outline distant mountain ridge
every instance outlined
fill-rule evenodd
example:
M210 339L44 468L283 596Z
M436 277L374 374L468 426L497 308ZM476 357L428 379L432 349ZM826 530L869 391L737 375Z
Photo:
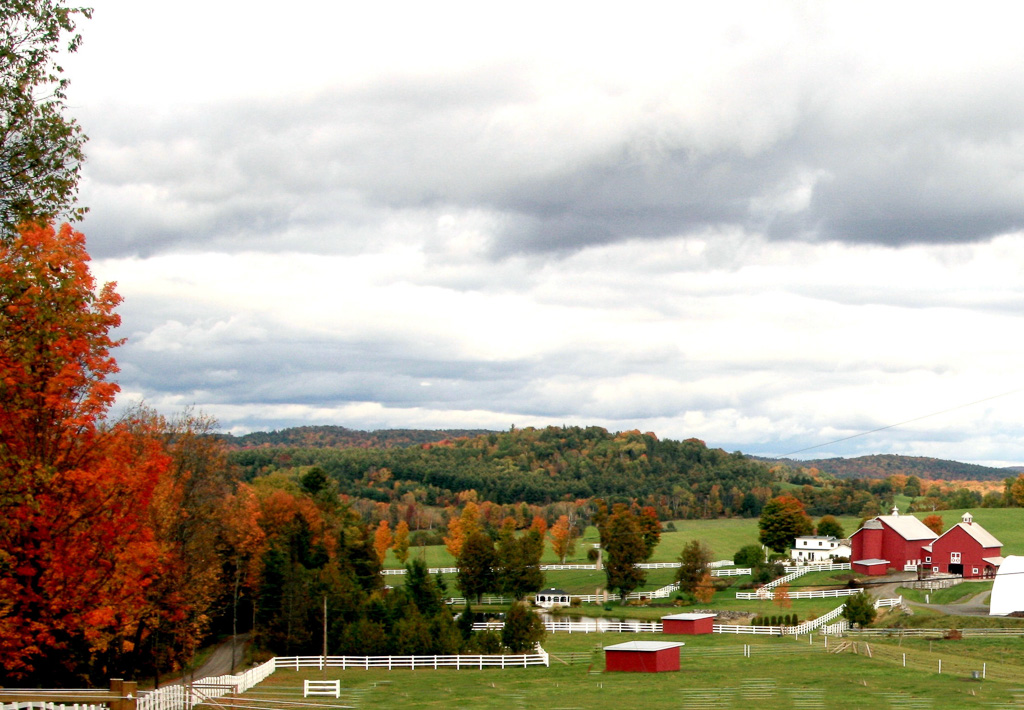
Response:
M334 425L319 425L287 428L270 432L255 432L239 436L224 435L223 439L230 449L239 449L265 447L342 448L378 448L382 449L414 446L493 433L489 430L467 429L431 430L401 429L387 429L371 431L356 430Z
M996 468L935 458L885 454L847 458L836 458L800 461L788 459L761 459L796 467L815 468L839 478L848 479L864 478L883 479L895 474L912 475L923 480L1002 480L1016 473L1018 468Z

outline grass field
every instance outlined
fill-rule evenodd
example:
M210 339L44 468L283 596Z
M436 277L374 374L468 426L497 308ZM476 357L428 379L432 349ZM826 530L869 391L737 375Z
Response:
M666 640L661 634L564 634L550 635L542 644L552 657L551 668L468 670L278 671L243 697L261 707L315 708L364 707L511 709L538 707L593 710L635 708L828 708L833 709L1011 707L1024 691L1023 641L1019 639L988 639L942 642L916 640L912 643L862 643L841 653L827 653L819 637L811 646L807 638L733 637L719 635L671 637L683 641L680 672L645 674L605 672L602 647L627 640ZM344 690L342 699L302 699L302 679L340 679ZM986 681L971 680L971 670L980 670L985 663ZM839 640L830 639L834 651ZM943 674L936 672L941 659ZM571 665L557 659L572 659Z
M662 533L661 540L652 557L651 562L664 562L677 560L685 544L694 539L704 540L712 550L714 559L730 559L743 546L758 543L757 519L684 520L672 522L677 531ZM993 509L971 509L976 521L1003 543L1003 555L1024 554L1024 508ZM454 566L454 560L443 546L427 546L411 549L411 558L423 558L430 567ZM565 561L575 563L586 563L586 552L598 539L597 530L591 526L577 544L576 553ZM947 510L934 513L941 516L946 529L959 522L964 510ZM859 527L860 517L844 516L837 518L847 534L851 534ZM548 544L542 561L546 564L558 563ZM399 568L399 564L390 551L384 567ZM922 519L932 513L923 512L913 514Z

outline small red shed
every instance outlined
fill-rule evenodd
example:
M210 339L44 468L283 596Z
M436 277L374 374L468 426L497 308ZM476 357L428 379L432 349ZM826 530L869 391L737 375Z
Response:
M680 642L638 641L633 641L605 647L606 671L649 672L680 671L680 649L684 644Z
M713 624L717 614L703 613L681 613L662 617L663 633L670 634L683 634L690 635L713 633Z
M854 571L873 576L885 575L890 565L890 561L883 559L868 559L864 560L858 560L852 564L852 568Z

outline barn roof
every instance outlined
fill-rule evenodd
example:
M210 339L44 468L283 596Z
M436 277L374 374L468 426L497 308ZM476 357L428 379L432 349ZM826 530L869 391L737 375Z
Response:
M662 620L678 620L689 621L710 618L714 618L718 615L714 613L680 613L661 617Z
M679 642L643 641L632 641L604 647L604 651L627 651L650 652L655 652L668 649L681 647L686 644Z
M949 529L959 528L963 530L975 540L984 548L997 547L1002 547L1002 543L980 525L975 523L965 523L961 522ZM950 532L948 529L943 536Z
M934 540L937 536L935 532L926 526L917 518L911 515L888 515L875 518L889 527L906 540Z

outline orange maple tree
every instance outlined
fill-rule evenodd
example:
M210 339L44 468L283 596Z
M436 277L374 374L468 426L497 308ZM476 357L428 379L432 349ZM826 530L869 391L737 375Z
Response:
M110 350L121 343L110 336L120 319L113 310L121 300L110 283L97 290L87 264L84 236L65 225L58 230L46 224L22 226L16 239L0 244L0 429L0 499L4 507L0 531L0 680L25 678L45 667L51 680L81 661L68 652L69 647L98 655L130 628L146 588L160 571L160 551L146 517L146 509L169 461L156 437L141 437L126 424L105 425L102 420L119 388L107 378L118 370Z

